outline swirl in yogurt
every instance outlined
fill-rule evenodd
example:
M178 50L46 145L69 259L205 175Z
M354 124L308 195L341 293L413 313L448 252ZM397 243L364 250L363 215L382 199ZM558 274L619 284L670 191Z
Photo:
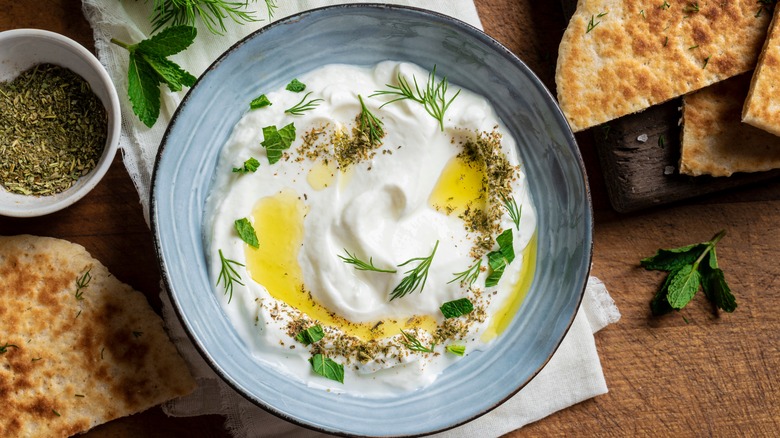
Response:
M369 67L331 64L299 77L311 99L321 99L315 107L297 116L284 112L306 95L282 89L265 94L273 105L247 112L235 127L221 153L217 174L207 202L206 238L212 279L217 280L221 266L217 252L245 266L238 270L244 284L234 284L232 299L219 287L216 292L226 314L258 360L315 387L367 396L389 396L428 386L449 365L476 350L487 348L517 312L534 273L536 218L515 143L486 99L463 88L447 109L441 124L418 102L406 98L386 105L392 96L375 94L404 78L424 84L430 73L413 64L388 61ZM296 137L278 162L269 165L263 145L263 126L284 126L295 125ZM331 381L313 372L309 358L319 353L344 366L344 383ZM392 292L414 268L431 255L423 286L392 300ZM361 128L362 103L381 123L384 136L373 144ZM255 229L260 247L251 247L238 238L233 222L246 217ZM444 303L467 298L474 308L470 313L446 319L440 308ZM306 346L295 335L315 325L323 327L324 338ZM500 251L513 253L495 285L485 286L500 268L491 262ZM252 157L263 162L256 172L236 173L229 171ZM352 255L378 270L360 270L347 261ZM433 352L417 350L402 331ZM500 247L497 237L510 235L509 247ZM470 276L455 278L473 267ZM458 88L450 84L450 98Z

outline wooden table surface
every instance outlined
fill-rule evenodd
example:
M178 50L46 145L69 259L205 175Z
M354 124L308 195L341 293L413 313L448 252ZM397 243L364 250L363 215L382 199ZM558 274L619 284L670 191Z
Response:
M589 132L577 136L587 167L595 211L595 244L592 273L604 281L622 313L622 319L595 336L610 393L581 403L514 432L510 436L564 436L579 435L772 436L780 433L780 290L780 180L627 215L616 214L610 207ZM65 211L35 219L0 218L0 235L27 233L58 237L82 244L124 282L145 293L153 307L159 310L159 272L149 229L144 222L135 190L118 156L103 181L87 196ZM657 249L707 240L721 228L729 232L718 246L720 262L740 307L732 314L715 314L700 293L685 310L658 318L651 317L648 304L663 275L641 269L637 262ZM524 0L475 0L486 31L523 59L552 88L557 46L566 24L557 1ZM93 51L92 31L82 14L80 0L53 0L42 2L0 0L0 30L25 27L47 29L67 35ZM114 421L90 431L88 437L143 436L150 437L199 436L227 436L222 417L168 418L157 407L143 413Z

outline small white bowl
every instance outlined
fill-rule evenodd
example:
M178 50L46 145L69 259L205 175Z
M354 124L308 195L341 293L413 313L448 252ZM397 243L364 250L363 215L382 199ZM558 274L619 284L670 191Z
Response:
M0 184L0 215L18 217L31 217L44 215L66 208L80 199L95 187L108 170L116 153L119 140L121 119L118 95L114 86L106 71L94 55L77 42L57 33L34 29L17 29L0 32L0 81L6 82L12 80L21 73L37 64L46 63L58 65L69 69L86 80L105 108L108 118L106 143L101 157L94 168L87 174L78 179L74 185L65 191L49 196L32 196L9 193Z

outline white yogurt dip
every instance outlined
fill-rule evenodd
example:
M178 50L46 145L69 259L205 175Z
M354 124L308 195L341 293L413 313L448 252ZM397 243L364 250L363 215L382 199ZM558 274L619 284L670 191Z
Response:
M487 347L511 319L521 303L534 271L536 218L515 144L485 98L451 84L445 100L453 99L440 124L421 103L407 99L383 105L394 97L375 93L399 85L399 77L425 88L430 72L412 64L386 61L369 68L331 64L298 78L307 88L302 92L264 90L272 105L248 111L235 127L221 153L214 182L207 201L204 234L212 280L216 285L223 267L221 256L231 261L237 276L229 292L220 281L215 292L232 324L258 360L314 387L366 396L391 396L431 384L447 366L464 357L452 351L470 353ZM278 162L269 165L263 127L274 126L279 129L292 123L295 128L295 138ZM511 229L514 258L504 269L497 286L485 286L492 272L487 260L501 251L495 238ZM343 366L343 383L316 374L309 360L318 353ZM382 122L384 137L372 144L360 129L361 99L369 112ZM469 314L446 319L440 307L446 302L467 298L475 308ZM244 217L253 225L259 244L255 249L240 238L234 222ZM297 332L315 325L322 326L325 337L307 346L295 338ZM417 288L398 288L406 277L428 259L427 277L418 276ZM317 99L315 107L298 115L285 113L285 109ZM255 172L232 172L252 157L261 163ZM455 276L476 266L473 284ZM401 330L417 339L426 351L416 351ZM387 272L356 269L356 259ZM515 201L520 218L516 224L507 210Z

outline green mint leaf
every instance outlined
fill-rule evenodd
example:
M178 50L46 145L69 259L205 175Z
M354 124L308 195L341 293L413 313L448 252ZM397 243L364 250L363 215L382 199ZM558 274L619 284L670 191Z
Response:
M488 264L491 270L485 282L485 287L491 287L497 285L500 279L503 274L506 264L506 260L503 254L499 251L493 251L487 254L488 260Z
M673 274L669 273L666 277L665 281L656 293L650 304L651 311L654 316L659 316L670 312L673 310L667 298L671 281Z
M469 313L474 310L473 304L471 302L468 298L461 298L461 299L450 301L443 303L440 309L445 318L446 319L458 317Z
M681 309L690 302L700 287L701 281L701 275L698 270L694 268L694 265L685 265L671 275L671 279L668 288L668 292L667 299L671 307L675 309Z
M713 270L718 269L718 264L717 259L716 248L713 246L707 256L707 261L708 262L701 266L706 270L709 269L709 270Z
M309 360L315 373L329 379L343 383L344 377L344 370L343 365L337 363L331 359L321 354L316 354Z
M285 149L290 147L295 138L296 131L293 123L290 123L278 131L281 139L282 144L284 145Z
M195 84L196 78L175 63L163 57L141 52L137 54L142 57L155 72L159 81L167 84L170 90L174 92L181 91L183 85L190 87Z
M511 228L510 229L504 230L496 239L500 249L499 250L503 256L506 260L507 264L509 264L513 261L515 257L513 245L513 234Z
M286 86L286 90L298 93L304 91L306 87L306 85L302 83L297 79L294 79Z
M159 116L160 108L160 95L159 82L153 68L141 57L135 52L131 50L129 58L128 79L128 93L129 99L132 105L133 111L146 126L151 128L154 124Z
M247 218L242 218L235 221L235 227L238 234L241 239L246 243L251 246L255 248L259 248L259 243L256 234L255 230Z
M295 137L295 128L293 123L291 123L279 130L274 126L263 127L263 135L264 139L261 143L262 146L266 148L269 162L271 165L277 162L282 158L283 152L281 151L288 149L291 145Z
M706 242L672 249L661 249L654 256L641 260L644 268L671 271L649 305L654 315L660 315L674 309L680 309L690 302L700 287L703 289L705 296L719 308L727 312L731 312L736 309L736 302L725 280L724 273L718 266L716 250L716 245L726 234L726 230L721 230L710 240Z
M720 268L710 270L704 277L702 283L702 288L709 300L722 310L731 313L736 309L737 305L735 298L731 292L729 287L726 283L724 273Z
M506 261L503 255L500 251L492 251L487 254L488 260L488 264L491 270L498 270L503 269L506 265Z
M687 264L693 264L698 257L707 248L706 244L700 243L672 249L659 249L654 256L643 259L640 262L644 269L651 270L674 271Z
M242 167L238 168L233 168L231 172L238 173L245 173L254 172L259 168L260 162L256 159L251 157L244 162Z
M504 272L504 265L499 269L495 269L490 273L486 279L485 283L485 287L489 287L496 286Z
M147 54L152 54L161 57L166 57L180 52L184 50L192 44L197 34L197 28L190 26L182 25L180 26L171 26L161 31L150 38L142 41L135 46L139 50Z
M129 51L128 84L128 96L134 112L146 126L152 127L159 116L160 108L160 97L159 82L166 83L172 91L179 91L184 86L191 86L195 84L196 78L165 57L185 50L193 41L197 32L194 27L186 26L175 26L160 32L151 38L134 45L130 45L112 38L111 42Z
M250 109L257 109L272 105L272 104L265 94L262 94L250 102Z
M506 266L514 260L515 256L513 246L513 236L511 228L502 232L496 239L499 246L499 250L491 252L487 254L488 260L488 264L492 271L486 279L485 287L491 287L497 285L503 273Z
M713 246L705 258L699 268L702 275L702 288L708 300L712 302L717 308L730 313L734 311L737 306L735 298L726 282L723 271L718 267L716 250Z
M324 337L324 332L323 328L319 325L315 325L303 330L296 335L294 338L305 345L309 345L317 342Z
M466 347L462 345L449 345L445 347L446 351L459 356L463 356L465 353Z

